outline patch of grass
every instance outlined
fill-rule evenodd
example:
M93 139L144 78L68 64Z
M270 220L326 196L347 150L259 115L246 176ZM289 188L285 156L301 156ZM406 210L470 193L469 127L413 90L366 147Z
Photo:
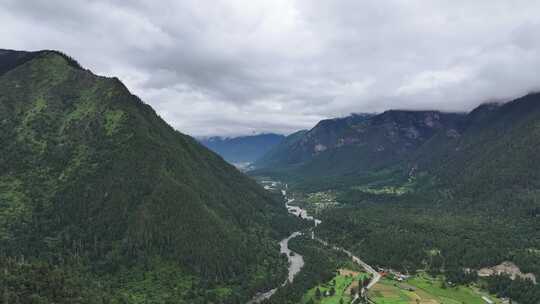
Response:
M27 112L23 120L23 123L27 125L28 124L33 120L34 120L34 118L45 110L47 106L47 102L46 101L43 97L38 97L35 101L33 105Z
M41 137L38 131L34 129L42 129L46 126L46 122L48 118L46 113L47 103L45 99L41 97L37 97L24 116L22 122L21 126L17 130L18 135L17 137L18 141L25 143L35 151L42 153L46 148L47 144Z
M80 98L85 101L83 101L76 104L76 106L75 110L70 113L69 114L66 120L68 122L74 120L80 120L95 115L96 111L97 111L97 107L96 103L95 103L90 100L85 100L84 98Z
M426 276L428 275L421 274L421 275L411 278L407 283L420 289L438 298L439 302L443 304L459 304L463 303L472 304L485 304L485 301L481 298L488 295L472 287L463 286L449 287L444 288L442 279L437 278L437 279ZM495 300L494 296L489 298Z
M353 299L350 293L349 286L354 282L358 280L367 276L364 272L356 275L349 274L345 275L339 274L335 276L332 280L324 284L315 287L309 290L303 297L301 302L302 304L307 303L312 299L314 303L325 304L339 304L341 299L343 299L343 303L348 303ZM334 295L328 296L324 295L332 289L333 287L335 291ZM316 294L317 287L320 291L321 295L320 299L317 299Z
M395 287L395 282L387 279L382 279L378 284L374 286L372 290L370 290L370 298L377 304L404 304L413 303L414 299L413 295L411 295L412 292L404 290L396 286Z
M415 288L415 290L406 290L400 287L397 282L387 279L381 280L370 292L370 298L377 304L412 304L416 303L425 304L486 304L481 296L489 296L496 304L501 302L494 297L490 296L486 293L480 291L474 287L463 286L449 287L443 287L443 281L439 278L433 278L422 274L407 280L406 284Z
M29 198L24 194L22 182L14 178L6 177L0 177L0 239L5 239L10 237L9 229L7 229L10 223L19 222L30 213L28 205L29 203Z
M73 154L73 156L68 163L65 168L60 175L59 178L60 181L66 181L73 177L79 172L84 171L88 172L93 169L88 163L91 156L90 148L87 146L82 144L77 146Z
M104 127L107 135L110 136L117 132L117 131L120 127L123 121L125 115L123 111L119 110L108 110L105 114L105 123Z

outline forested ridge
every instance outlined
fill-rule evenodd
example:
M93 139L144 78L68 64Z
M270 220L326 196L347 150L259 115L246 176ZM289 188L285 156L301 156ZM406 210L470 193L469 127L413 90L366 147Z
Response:
M286 233L291 222L281 204L256 184L190 137L176 131L164 122L152 108L130 93L118 79L96 76L62 53L52 51L30 52L0 51L0 204L0 291L3 303L241 303L256 292L282 281L286 274L285 259L280 257L276 240Z
M482 105L469 113L442 116L435 112L419 112L389 111L376 116L364 117L357 123L354 118L338 119L344 131L335 132L335 125L321 137L295 137L293 146L314 147L322 143L327 149L292 164L263 168L252 173L268 175L288 182L292 192L311 193L331 190L335 195L336 207L325 209L318 216L324 223L318 227L318 235L351 250L371 264L413 273L418 270L426 270L435 275L444 274L449 281L465 284L478 279L469 272L511 260L525 273L532 273L540 278L540 161L537 149L540 145L540 94L533 93L506 103ZM525 280L512 281L503 276L486 280L487 287L493 292L520 302L535 304L540 300L540 287ZM330 148L329 133L336 144Z

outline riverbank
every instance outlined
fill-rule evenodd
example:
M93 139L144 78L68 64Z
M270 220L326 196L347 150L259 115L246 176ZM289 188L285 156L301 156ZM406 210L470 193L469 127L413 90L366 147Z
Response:
M294 251L290 250L288 245L290 240L303 234L301 233L303 232L297 231L292 233L286 238L280 241L280 253L286 255L288 260L288 276L286 280L279 286L270 290L260 293L256 294L247 304L255 304L260 303L265 300L273 296L279 288L284 286L288 283L292 283L295 277L301 270L304 264L303 256ZM284 204L289 213L298 216L296 212L303 213L299 210L295 209L289 209L288 205L289 201ZM286 199L286 191L282 189L282 194ZM270 190L266 186L265 189Z

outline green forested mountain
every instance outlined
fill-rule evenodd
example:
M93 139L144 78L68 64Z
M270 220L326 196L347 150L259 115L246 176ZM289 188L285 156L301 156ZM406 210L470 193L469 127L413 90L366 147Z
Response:
M275 240L285 228L286 214L281 205L255 183L191 138L172 129L150 107L128 91L118 79L97 76L79 66L73 59L54 51L30 52L0 51L0 203L0 293L4 303L233 303L244 301L257 290L281 281L285 270Z
M312 192L331 190L338 205L319 213L322 223L317 229L320 236L350 249L371 264L412 272L423 269L435 274L443 274L452 282L467 283L477 279L475 273L467 271L496 265L504 261L511 261L517 264L523 272L530 272L540 277L540 155L537 150L540 145L540 94L530 94L504 104L484 104L467 114L441 114L434 112L413 112L391 111L365 119L359 126L334 133L335 143L341 138L349 138L350 145L325 145L328 149L297 163L259 170L255 174L274 175L289 181L291 191ZM490 290L504 296L509 296L520 303L537 304L540 300L540 287L528 281L496 277L483 281ZM296 142L322 143L325 137L304 138Z
M291 144L277 152L269 153L255 164L258 169L254 174L275 176L294 182L300 181L304 184L318 184L322 187L334 187L335 180L350 179L362 179L371 172L399 165L409 158L421 146L437 134L444 133L448 137L457 136L460 127L466 115L454 113L444 113L433 111L413 111L391 110L378 115L364 114L335 119L321 121L311 130L295 135L294 139Z
M536 166L538 155L535 150L540 138L536 130L540 120L540 94L530 94L505 104L484 104L467 114L426 111L388 111L378 115L351 116L346 118L322 121L309 131L296 134L289 139L291 143L277 151L272 151L256 162L258 170L252 173L274 175L305 184L317 179L322 181L314 188L336 187L341 181L345 187L383 178L390 182L402 182L410 177L428 175L431 183L435 181L464 194L478 195L472 192L493 193L504 186L535 188L535 182L540 180Z
M537 152L540 142L540 94L530 94L505 104L497 105L484 105L471 112L467 117L467 122L457 137L443 140L437 138L425 146L412 158L410 163L417 166L420 171L424 171L436 177L439 182L446 188L452 189L451 195L468 200L467 204L476 202L497 201L506 201L501 206L509 212L518 208L530 206L536 202L538 195L537 190L540 185L540 156Z
M354 126L359 124L366 120L370 115L368 114L354 114L349 117L323 120L310 130L305 130L294 133L289 136L286 144L276 151L272 151L257 162L258 167L273 166L283 166L300 164L320 155L327 150L349 144L350 138L346 137L354 131Z

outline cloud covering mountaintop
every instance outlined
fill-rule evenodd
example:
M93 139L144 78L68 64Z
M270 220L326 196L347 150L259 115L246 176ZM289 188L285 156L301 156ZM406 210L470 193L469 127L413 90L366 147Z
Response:
M1 0L0 5L0 47L5 48L31 50L58 49L74 57L84 66L100 74L119 77L132 91L154 107L162 117L179 130L194 135L233 135L267 132L287 133L312 126L321 119L357 112L377 112L393 108L406 109L435 109L449 111L469 110L482 102L511 98L540 88L540 23L537 19L540 3L536 1L313 1L302 0L222 1L129 1L107 0L86 1L34 0L29 1Z

